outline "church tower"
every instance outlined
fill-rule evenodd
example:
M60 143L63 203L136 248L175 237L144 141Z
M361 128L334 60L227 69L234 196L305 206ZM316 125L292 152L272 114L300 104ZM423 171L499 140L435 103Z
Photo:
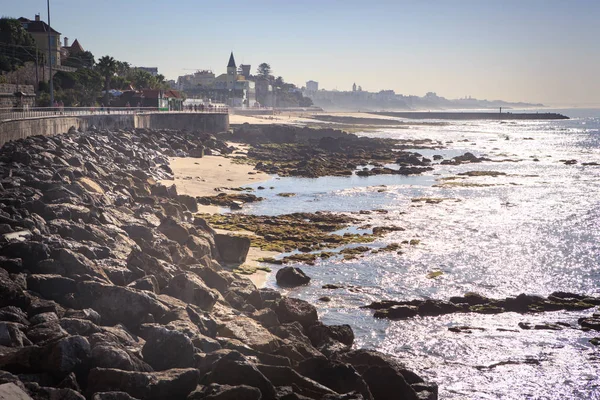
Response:
M234 86L237 79L237 68L234 57L232 51L231 53L227 67L227 71L228 79L227 78L228 85L228 89L234 89L235 86Z

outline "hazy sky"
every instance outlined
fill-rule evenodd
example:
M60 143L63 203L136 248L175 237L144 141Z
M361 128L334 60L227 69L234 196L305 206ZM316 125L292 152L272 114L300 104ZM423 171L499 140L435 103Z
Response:
M98 57L108 54L138 66L155 66L169 79L200 69L213 69L216 74L225 72L230 50L234 52L237 63L250 63L254 72L260 62L269 62L275 74L302 87L307 80L316 80L325 89L350 90L353 82L370 91L393 88L397 93L422 95L431 90L447 98L470 96L478 98L579 105L600 104L600 0L361 0L271 0L218 1L194 0L161 1L155 0L51 0L51 21L54 28L72 40L77 38L84 48ZM38 11L47 20L46 0L2 0L1 14L6 16L33 18Z

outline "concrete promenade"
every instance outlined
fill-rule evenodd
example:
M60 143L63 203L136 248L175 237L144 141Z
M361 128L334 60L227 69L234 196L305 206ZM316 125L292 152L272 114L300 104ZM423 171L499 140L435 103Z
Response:
M103 129L133 129L137 128L186 130L213 133L229 130L229 114L220 110L215 112L167 112L149 111L139 112L131 111L122 113L116 112L92 112L66 115L59 112L48 115L0 120L0 146L9 141L36 135L52 136L68 132L71 127L84 132L92 127Z

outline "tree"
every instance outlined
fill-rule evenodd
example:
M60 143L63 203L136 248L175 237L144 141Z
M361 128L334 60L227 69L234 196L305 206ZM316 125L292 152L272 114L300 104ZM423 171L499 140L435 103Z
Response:
M130 71L130 65L128 62L116 61L117 65L117 70L116 72L118 76L126 76Z
M0 71L12 71L23 65L26 61L36 61L36 51L40 62L43 58L43 53L37 49L34 38L24 29L18 20L11 18L0 18Z
M109 92L111 80L115 74L117 70L117 63L113 57L108 56L104 56L99 59L96 65L96 69L99 74L104 78L105 82L105 105L108 105L109 99Z
M258 66L257 71L257 75L262 78L267 80L271 77L272 71L271 66L267 63L262 63Z
M95 63L94 55L88 51L77 53L68 55L70 56L63 62L63 65L76 68L92 68Z

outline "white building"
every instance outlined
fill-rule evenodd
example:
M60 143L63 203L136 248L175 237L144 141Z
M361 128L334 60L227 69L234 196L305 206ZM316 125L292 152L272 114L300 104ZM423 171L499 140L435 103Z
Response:
M318 82L310 80L306 82L306 90L309 92L316 92L319 90L318 87Z

